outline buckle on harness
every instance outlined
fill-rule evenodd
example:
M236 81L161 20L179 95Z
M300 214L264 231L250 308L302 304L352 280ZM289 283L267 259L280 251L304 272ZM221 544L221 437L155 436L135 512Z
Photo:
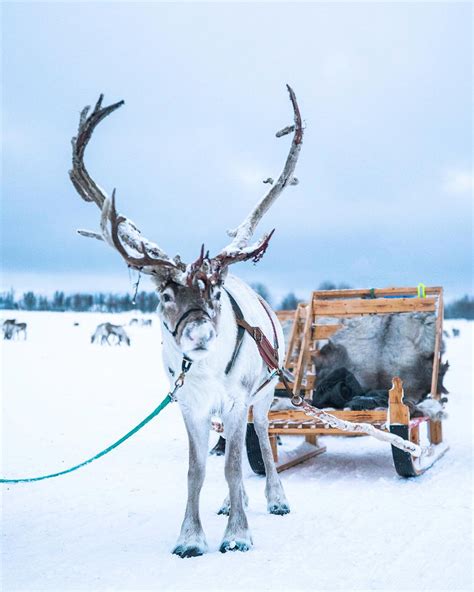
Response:
M258 343L260 343L262 341L263 337L263 331L259 328L261 327L253 327L252 330L253 334L252 335L253 339Z

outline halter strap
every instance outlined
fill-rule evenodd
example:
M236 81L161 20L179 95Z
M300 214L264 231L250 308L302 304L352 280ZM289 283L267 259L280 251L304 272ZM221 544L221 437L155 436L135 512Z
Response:
M209 317L209 316L203 309L199 308L192 308L188 310L180 317L180 318L176 324L174 330L170 329L165 321L163 321L163 324L168 331L170 332L173 337L177 336L178 329L180 325L188 316L194 312L198 312L203 313L207 316Z

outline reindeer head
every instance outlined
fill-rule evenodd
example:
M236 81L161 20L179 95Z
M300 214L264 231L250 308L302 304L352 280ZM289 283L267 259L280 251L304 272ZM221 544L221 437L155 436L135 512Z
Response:
M204 357L211 351L217 335L220 316L221 285L207 286L204 290L201 285L184 286L172 281L160 288L159 293L160 300L158 310L166 331L171 334L181 352L190 359L199 359Z
M95 203L101 210L101 233L79 230L81 235L104 241L119 252L129 267L150 275L155 283L160 300L158 311L166 329L173 337L176 344L183 354L192 359L202 358L209 352L218 333L221 291L230 265L236 262L250 260L258 262L265 252L273 231L255 243L249 244L261 218L287 185L298 183L293 176L302 143L303 131L301 116L293 89L287 85L294 112L294 124L276 133L278 137L294 132L292 143L284 168L276 183L267 178L272 187L259 201L244 221L235 230L227 231L232 241L215 256L211 257L201 249L201 253L194 263L187 265L177 256L171 258L156 244L143 237L135 224L124 216L117 213L114 189L110 198L93 180L86 169L83 160L85 149L98 123L124 104L124 100L102 108L102 94L90 115L88 106L81 112L77 137L72 138L73 154L72 158L73 168L69 173L72 182L81 197L86 201Z

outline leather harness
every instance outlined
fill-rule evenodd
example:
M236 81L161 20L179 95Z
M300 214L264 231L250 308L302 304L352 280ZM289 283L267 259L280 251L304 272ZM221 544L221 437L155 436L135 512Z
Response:
M238 330L235 347L231 358L226 367L225 373L228 374L231 370L236 360L242 344L245 333L249 334L255 342L261 357L270 370L278 370L279 366L278 349L279 347L277 334L274 322L264 300L259 297L259 301L267 314L270 320L273 329L274 339L274 344L273 346L260 328L251 325L246 321L239 305L233 296L226 289L226 292L230 300L236 319ZM264 383L259 390L266 384Z
M260 327L250 325L244 318L243 312L235 299L229 291L224 288L228 296L235 316L238 329L236 341L233 353L226 367L225 372L226 375L230 373L236 361L241 348L244 337L246 333L253 339L257 347L259 353L262 359L270 371L275 371L281 378L290 394L292 394L281 372L279 365L278 351L279 347L278 338L275 325L267 304L262 298L258 296L259 301L269 318L273 329L274 345L272 345ZM166 329L176 338L179 325L193 312L200 309L189 309L179 320L173 332L165 323L163 323ZM262 390L273 378L276 373L272 373L260 386L256 392ZM174 371L169 367L170 372L174 377Z

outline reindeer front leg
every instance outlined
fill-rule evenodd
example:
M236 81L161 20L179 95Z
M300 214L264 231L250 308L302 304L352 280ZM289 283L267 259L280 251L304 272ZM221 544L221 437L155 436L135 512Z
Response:
M200 492L204 481L208 449L209 429L209 418L196 418L190 413L182 409L184 419L188 435L189 443L188 495L186 510L179 537L176 545L172 552L183 558L199 556L206 552L208 547L202 527L199 514L199 502Z
M243 488L242 473L242 452L244 445L245 432L247 419L247 407L237 409L235 405L229 417L224 418L226 433L225 475L229 488L230 507L228 524L219 550L224 553L228 551L248 551L252 545L252 541L244 508L245 493Z
M290 507L285 495L281 482L276 469L271 448L268 431L268 413L273 396L273 387L272 392L264 399L253 405L254 428L257 434L265 467L266 479L265 496L266 494L268 512L277 515L282 515L290 513Z

